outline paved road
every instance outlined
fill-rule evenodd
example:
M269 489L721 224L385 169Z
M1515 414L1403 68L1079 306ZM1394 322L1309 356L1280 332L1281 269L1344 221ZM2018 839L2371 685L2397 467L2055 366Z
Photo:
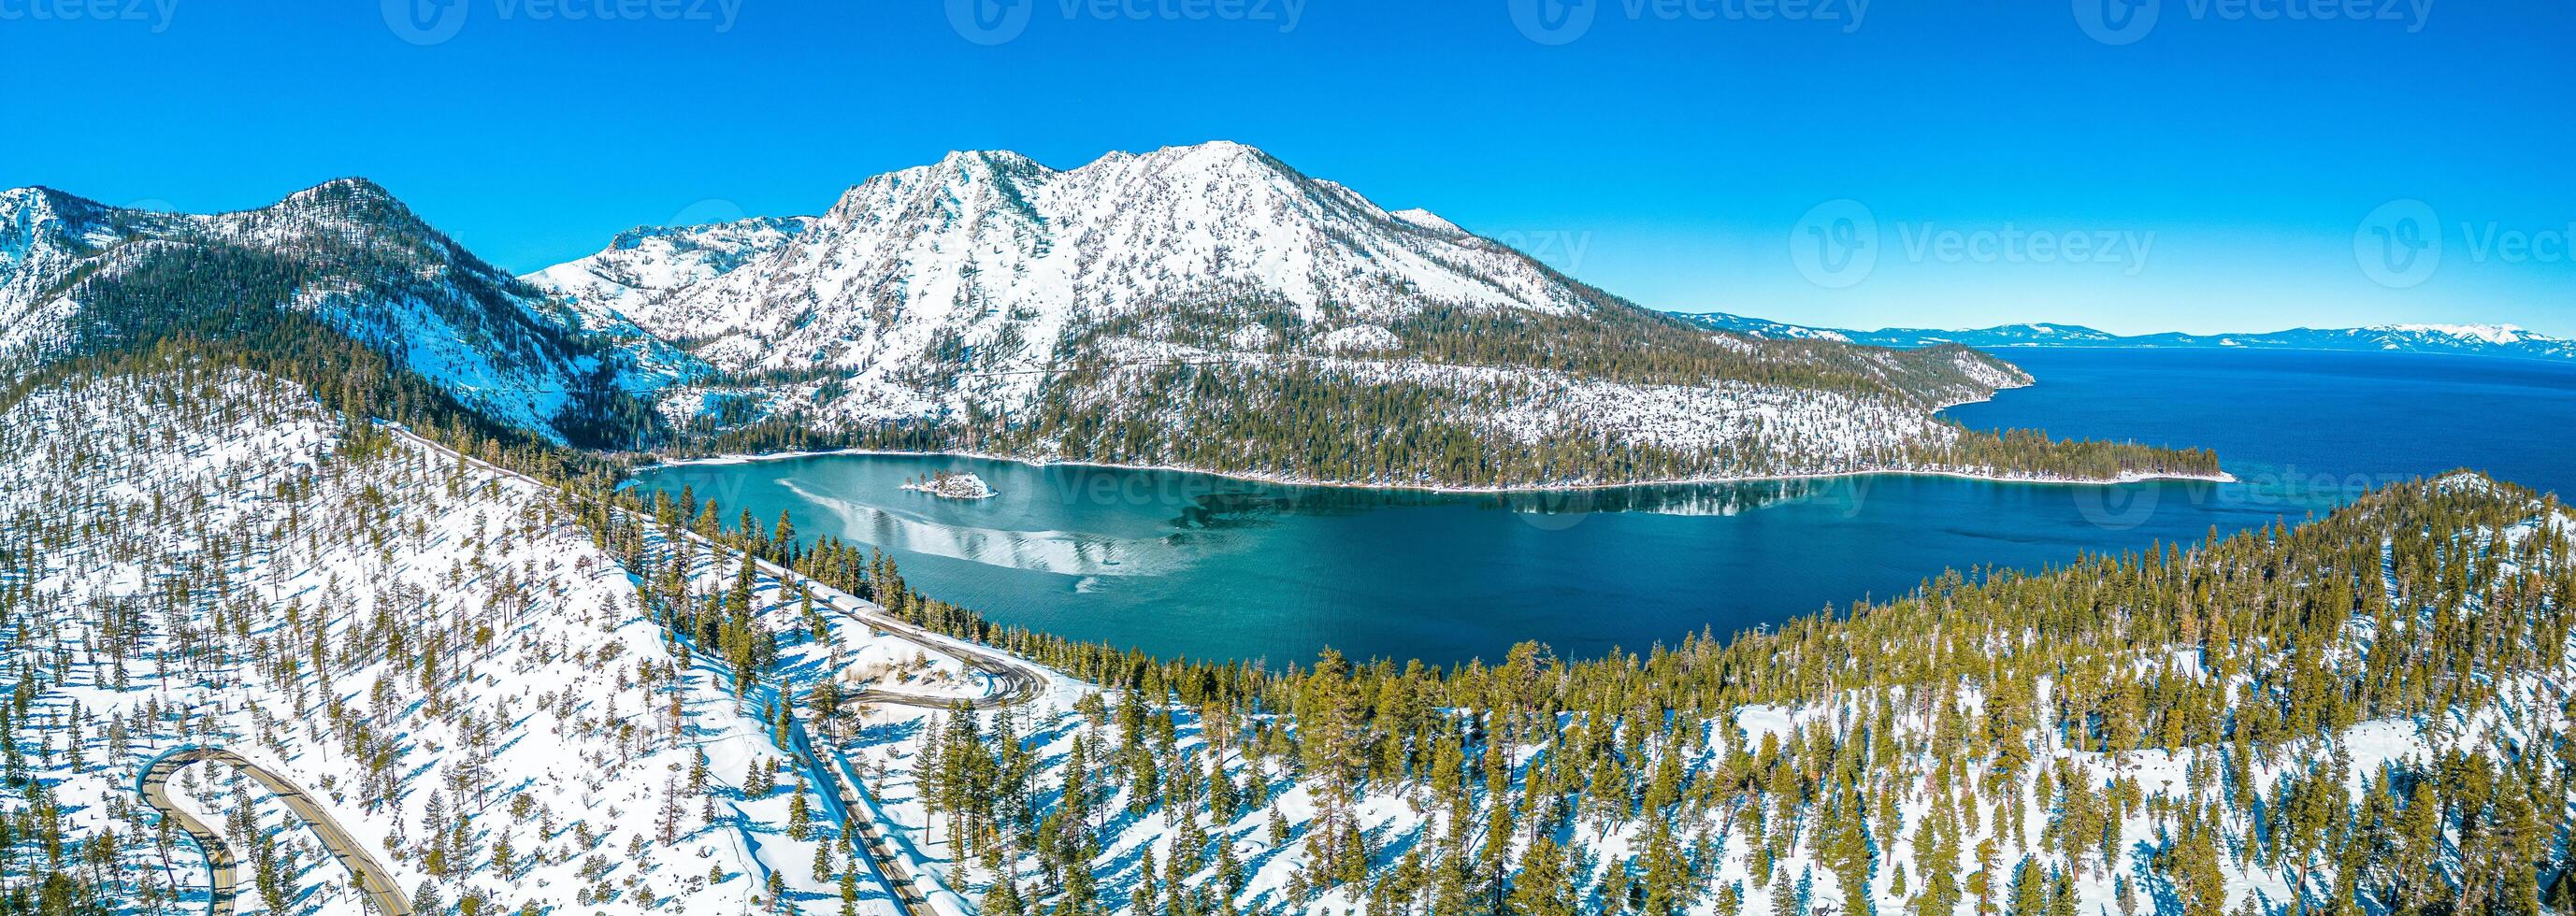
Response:
M947 710L962 702L977 708L1007 707L1033 701L1043 692L1049 676L1038 666L1005 653L942 636L892 616L880 606L816 582L766 560L755 560L759 568L783 583L812 583L819 602L927 651L948 655L993 678L995 689L983 697L919 694L887 690L868 690L855 695L860 702ZM873 869L904 916L931 916L937 912L922 890L923 882L904 865L892 842L876 827L864 782L835 754L828 758L813 747L800 720L792 720L791 748L820 787L828 787L834 812L856 827ZM397 427L396 434L413 443L549 491L556 488L519 473L464 455ZM683 529L668 532L728 553L739 552ZM963 900L940 887L940 892L950 899Z
M974 708L995 708L1019 705L1035 699L1043 690L1048 676L1035 665L1010 655L959 640L951 640L889 615L880 606L853 597L818 598L819 602L865 622L872 627L927 650L956 657L966 665L993 678L997 689L981 698L915 694L886 690L865 690L855 696L861 702L947 710L962 700ZM764 561L761 565L784 582L803 579Z
M367 903L381 916L413 916L413 910L388 871L311 796L281 776L233 752L217 747L196 746L174 749L155 758L138 778L137 791L151 807L180 826L204 853L210 870L210 915L230 916L239 893L238 859L220 834L170 800L168 789L169 778L181 768L204 760L224 764L253 777L308 825L332 855L350 872Z

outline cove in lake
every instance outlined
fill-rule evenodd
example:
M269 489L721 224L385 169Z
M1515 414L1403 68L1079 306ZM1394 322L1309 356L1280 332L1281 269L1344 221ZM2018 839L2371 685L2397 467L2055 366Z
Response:
M837 455L647 469L637 485L718 498L728 519L747 509L767 523L785 510L806 540L822 532L889 551L916 587L1000 622L1176 656L1304 661L1327 645L1351 655L1453 663L1536 638L1573 657L1639 650L1703 629L1720 635L1909 590L1950 568L2045 569L2091 552L2141 550L2327 511L2382 483L2468 466L2543 491L2576 488L2576 366L2476 358L2366 354L2047 350L2004 352L2043 382L1948 414L1966 426L2213 447L2239 483L2153 482L2112 487L2022 484L1901 475L1515 494L1446 494L1275 485L1197 474L933 457ZM942 470L978 473L1001 495L968 502L902 490L903 482Z

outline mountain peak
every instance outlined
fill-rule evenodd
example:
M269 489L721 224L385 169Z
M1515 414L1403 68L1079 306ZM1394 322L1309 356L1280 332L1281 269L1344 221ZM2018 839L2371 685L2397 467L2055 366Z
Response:
M352 176L331 179L290 195L280 203L293 203L309 201L374 202L396 202L396 198L383 186L365 177Z
M2532 335L2521 327L2511 324L2399 324L2376 327L2371 330L2415 334L2430 334L2483 342L2500 346L2509 346L2521 342Z
M1424 208L1411 208L1392 212L1390 216L1416 226L1441 232L1462 234L1466 231L1452 222Z
M946 153L933 168L937 170L986 172L1005 171L1013 172L1040 171L1051 171L1041 164L1018 152L1006 150L956 150Z
M361 226L371 231L392 231L408 235L435 236L436 231L381 185L362 177L345 177L331 180L288 195L275 204L256 212L265 216L308 227L331 226Z
M1196 144L1167 146L1138 157L1162 170L1185 169L1212 170L1249 170L1275 172L1302 177L1296 170L1260 149L1231 140L1214 140Z
M744 218L681 224L636 226L613 236L607 251L633 250L652 239L666 239L679 249L692 249L740 236L765 233L786 237L802 232L814 219L806 216L753 216Z

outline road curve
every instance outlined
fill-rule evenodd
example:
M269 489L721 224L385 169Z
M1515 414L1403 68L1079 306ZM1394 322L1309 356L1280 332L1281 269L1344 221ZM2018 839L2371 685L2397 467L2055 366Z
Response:
M784 585L794 583L811 585L820 603L890 635L932 652L951 656L992 678L996 689L982 697L918 694L878 689L862 691L853 698L861 702L931 709L952 709L961 703L979 709L1027 704L1042 694L1049 679L1043 668L1006 653L940 635L891 615L880 606L763 559L752 558L758 568ZM817 788L829 793L830 807L861 834L854 846L865 850L872 870L889 892L893 903L904 916L935 916L947 911L968 912L964 906L940 907L922 891L925 883L937 891L942 903L963 900L931 880L914 875L870 816L857 816L870 809L866 784L835 754L829 759L813 747L800 720L794 719L794 705L774 687L763 686L791 715L791 751L814 778ZM570 492L527 476L457 452L400 427L389 427L404 440L497 474L528 483L544 491ZM670 528L666 532L735 556L749 556L734 548L717 543L684 528ZM611 511L633 511L611 503Z
M823 604L928 651L954 656L970 667L995 677L998 690L982 698L916 694L884 690L865 690L855 696L858 701L932 709L949 709L962 700L977 708L1014 706L1037 698L1048 678L1043 670L1030 662L962 640L948 638L892 616L879 606L766 560L753 558L759 568L783 583L811 583ZM569 492L559 487L461 453L398 426L387 427L408 442L550 492ZM665 532L733 555L744 554L679 526ZM629 508L610 504L613 511L630 512ZM588 497L575 494L575 498L596 503Z
M881 631L932 652L953 656L969 667L993 677L997 689L981 698L913 694L879 689L866 690L854 695L859 702L948 710L961 702L975 708L995 708L1019 705L1035 699L1043 691L1047 678L1040 668L1016 657L960 640L946 638L886 614L881 606L833 590L830 597L818 594L821 603L861 621ZM761 565L783 582L805 579L762 560Z
M238 859L220 834L174 803L168 792L168 779L180 769L203 760L224 764L252 777L302 819L327 849L353 876L364 900L381 916L414 916L409 900L397 887L390 873L311 796L279 775L234 752L213 746L186 746L166 751L149 762L138 776L136 790L151 807L180 826L203 852L210 870L210 916L230 916L239 893Z

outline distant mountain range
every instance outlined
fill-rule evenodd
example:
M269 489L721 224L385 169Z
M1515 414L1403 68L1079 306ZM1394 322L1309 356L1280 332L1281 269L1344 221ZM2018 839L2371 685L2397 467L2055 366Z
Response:
M167 346L213 346L221 358L297 379L352 413L520 431L546 442L592 449L757 452L844 447L895 448L1185 468L1307 482L1508 487L1910 470L2083 479L2216 471L2213 457L2103 444L2081 448L1966 431L1935 416L1939 409L2031 381L2016 366L1961 345L1884 349L1831 340L1714 333L1566 277L1519 251L1423 210L1393 210L1245 145L1217 142L1100 158L1062 171L1010 152L967 152L860 181L820 214L629 230L593 255L515 278L426 224L385 189L362 179L336 179L259 209L201 216L113 207L44 187L0 191L0 380Z
M2118 335L2085 326L2049 323L2015 324L1967 330L1894 328L1866 331L1802 326L1732 314L1674 312L1676 316L1706 328L1774 340L1821 340L1906 349L1952 344L1984 349L2075 347L2192 349L2247 349L2454 354L2549 360L2576 360L2576 341L2540 334L2511 325L2462 325L2408 324L2336 329L2301 328L2265 333L2195 335L2180 333Z
M1224 141L1135 153L1115 152L1073 169L1054 169L1011 151L974 151L863 180L820 215L631 230L597 253L523 277L562 296L592 326L630 325L688 351L717 374L661 393L662 413L704 447L754 452L837 442L1209 469L1301 480L1482 485L1773 475L1922 466L1961 434L1932 415L1939 407L2028 382L2018 368L1962 347L1892 351L1833 342L1718 337L1562 275L1520 252L1421 209L1388 210L1342 184L1307 175L1257 149Z

